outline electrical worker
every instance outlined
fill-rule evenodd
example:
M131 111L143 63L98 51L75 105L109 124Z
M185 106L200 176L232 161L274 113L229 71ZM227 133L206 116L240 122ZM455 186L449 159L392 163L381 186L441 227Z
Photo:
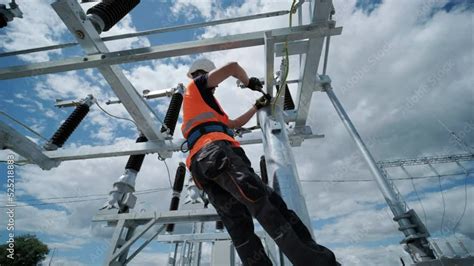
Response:
M254 232L254 227L252 217L256 218L262 226L274 240L282 251L294 265L303 266L313 265L326 266L337 265L333 253L328 249L320 245L316 244L307 228L293 211L288 209L282 198L268 186L264 184L252 168L249 160L240 146L238 141L234 140L232 129L240 128L248 122L257 110L270 104L271 99L264 96L258 99L250 109L235 120L229 119L214 96L215 88L223 81L232 76L238 79L251 90L260 90L262 86L261 82L255 77L248 78L244 69L237 62L232 62L222 67L217 69L212 61L202 58L195 61L191 66L187 74L192 80L187 86L184 96L183 105L183 117L182 132L187 141L189 153L186 163L192 174L197 186L206 192L210 201L221 218L244 265L273 265L266 254L259 238Z

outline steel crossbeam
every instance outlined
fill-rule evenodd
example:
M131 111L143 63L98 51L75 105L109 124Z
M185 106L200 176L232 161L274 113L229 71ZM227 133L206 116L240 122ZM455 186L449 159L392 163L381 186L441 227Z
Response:
M158 241L167 242L180 242L184 241L191 242L199 242L219 240L229 240L230 238L229 234L226 232L216 232L214 233L205 233L193 234L163 235L159 235L157 238ZM260 237L265 237L265 233L262 231L258 231L254 233Z
M27 148L28 151L38 150L38 156L33 156L33 153L28 154L21 151L22 145L20 141L16 141L7 146L9 148L23 156L17 159L17 162L26 163L34 163L39 165L43 169L50 169L59 165L60 161L67 161L89 159L113 157L140 154L175 152L181 151L181 146L185 140L181 138L170 141L151 141L140 143L133 142L100 146L81 146L73 148L65 148L53 151L42 151L37 145L32 142L31 145L37 148ZM242 137L236 137L242 145L258 144L262 142L262 138L260 133L255 132L246 134ZM288 136L290 137L290 142L297 144L301 144L301 139L305 139L324 138L323 134L293 134ZM14 136L18 138L22 136L25 141L30 141L18 133ZM183 144L183 149L187 148L187 144ZM43 163L48 162L47 165ZM11 133L9 136L13 136Z
M179 210L175 211L153 212L128 213L116 214L98 214L93 217L92 221L97 222L105 221L108 222L116 222L122 220L129 222L133 222L137 224L144 224L152 220L156 220L156 223L174 223L203 222L214 221L221 220L215 210L209 209L193 209L191 210Z
M48 170L58 166L59 162L50 158L44 154L41 148L32 141L25 136L21 134L13 128L4 123L5 122L0 121L0 148L3 149L7 148L12 150L27 160L37 165L43 169ZM15 158L17 162L21 160L20 158Z
M286 10L282 10L280 11L276 11L244 16L240 17L223 19L190 24L181 25L168 27L149 30L130 33L108 36L100 39L105 42L110 41L119 40L157 34L171 32L193 29L212 26L243 21L286 15L290 12ZM65 43L41 47L32 48L1 53L0 52L0 57L6 57L15 55L19 55L37 52L66 48L78 45L78 43L74 42L68 42L70 43Z
M424 165L426 164L447 163L465 161L474 161L474 154L459 154L455 155L432 156L424 157L409 159L389 160L376 162L379 167L387 168L394 167L407 166Z
M102 51L83 57L70 58L56 61L36 63L22 66L13 66L0 69L0 80L47 74L75 70L128 63L154 59L167 58L192 54L249 47L263 45L265 44L265 31L253 32L193 41L126 50L114 52L108 52ZM290 28L284 28L271 30L271 35L274 39L275 44L287 41L303 40L309 38L320 38L327 35L339 35L342 31L342 27L329 29L327 23L319 23ZM94 42L101 42L97 34ZM94 31L92 24L84 22L84 25L89 25Z

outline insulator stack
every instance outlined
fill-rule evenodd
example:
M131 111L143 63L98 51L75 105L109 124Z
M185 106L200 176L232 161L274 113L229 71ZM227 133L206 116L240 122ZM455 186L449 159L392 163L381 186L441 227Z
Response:
M138 154L136 155L131 155L129 158L125 167L125 169L132 169L138 172L140 171L142 164L144 160L145 154ZM139 134L141 135L136 139L136 143L145 142L149 141L148 140L143 134Z
M173 136L175 130L179 115L181 107L183 100L183 95L179 92L175 92L177 93L174 93L171 99L170 104L165 117L164 120L164 125L166 125L161 128L161 132L165 132L168 128L169 130L169 134Z
M175 178L173 186L173 192L169 210L173 211L178 209L180 199L180 195L182 191L184 183L185 175L186 171L186 167L184 163L180 162L176 172ZM174 224L167 224L166 231L166 232L170 233L173 232L174 228Z
M84 103L77 106L76 108L66 120L54 134L53 137L43 146L47 150L55 150L63 146L63 145L71 135L90 110L89 105L90 104Z
M92 14L98 16L104 22L104 26L103 31L107 31L113 26L117 23L125 16L136 6L140 3L140 0L105 0L98 4L87 10L87 14Z
M288 85L286 83L285 87L284 102L283 109L286 110L293 110L295 109L295 105L290 92ZM277 87L277 91L279 90L279 86L277 84L276 89Z
M263 182L263 183L268 184L268 178L266 164L265 156L263 154L260 158L260 168L261 178Z
M224 226L223 222L219 220L218 222L217 220L215 224L216 230L224 230Z

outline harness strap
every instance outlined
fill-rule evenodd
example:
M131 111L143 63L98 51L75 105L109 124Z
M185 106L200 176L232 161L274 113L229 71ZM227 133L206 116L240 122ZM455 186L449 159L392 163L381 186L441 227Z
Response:
M220 122L217 122L214 121L210 122L206 122L198 125L191 129L189 134L188 135L187 140L188 146L188 150L191 150L192 148L199 138L206 134L214 132L221 132L226 134L230 136L230 137L234 137L234 132L229 127L224 124Z

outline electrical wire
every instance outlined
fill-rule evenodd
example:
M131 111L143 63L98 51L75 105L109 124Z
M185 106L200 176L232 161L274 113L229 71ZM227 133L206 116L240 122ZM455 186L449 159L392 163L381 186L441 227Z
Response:
M83 202L101 200L105 200L109 198L104 196L108 195L106 194L98 194L104 197L102 197L89 199L80 199L63 201L49 202L39 202L35 203L18 205L12 206L0 206L0 209L11 208L23 207L32 206L41 206L48 205L61 204L65 204ZM169 188L155 188L157 189L153 189L138 191L134 194L139 195L154 193L169 190ZM64 199L68 198L72 198L72 195L71 197L65 196L67 197L56 197L59 199L64 198ZM83 196L78 196L75 198L85 197L85 195ZM41 199L35 199L39 201ZM92 195L87 195L90 196Z
M420 197L415 185L414 180L413 178L410 178L411 183L416 196L423 213L424 224L426 225L427 221L427 217L425 209L423 205Z
M159 153L158 155L158 160L163 162L165 165L167 171L169 183L171 189L173 189L171 178L171 177L170 173L169 168L165 160L167 159L161 157Z
M428 163L429 168L435 173L438 178L439 190L439 191L441 195L443 206L443 211L441 219L440 230L441 234L443 234L443 230L444 220L446 212L446 205L444 193L441 182L441 177L437 170L430 164L432 163Z
M173 188L171 178L170 172L167 164L165 160L163 160L164 165L165 164L168 176L169 184L171 189Z
M458 145L462 147L462 149L469 153L473 153L474 152L474 148L470 146L459 137L455 132L448 128L446 124L442 121L439 119L437 119L438 123L441 124L442 127L447 130L449 134L453 137L458 144Z
M108 112L102 108L100 104L99 104L97 100L94 101L96 105L97 105L99 109L108 115L114 118L128 121L134 124L137 129L138 129L138 125L132 120L128 118L120 117L113 115Z
M133 123L137 129L139 129L138 125L132 119L121 117L116 116L111 114L102 108L99 104L97 100L94 101L99 108L100 109L105 113L110 116L114 118L119 119L126 120ZM150 107L147 105L149 110L156 118L162 125L166 130L170 130L169 129L164 122L158 115L154 110L154 109Z
M48 200L54 200L82 198L92 197L107 196L108 194L101 193L99 194L77 195L78 196L61 196L45 198L27 199L21 201L23 202L32 202ZM137 194L152 192L156 192L164 190L166 190L169 188L163 188L159 187L157 188L153 188L142 190L137 190L136 193Z
M284 44L285 59L284 59L286 64L285 65L284 75L282 79L281 80L280 88L278 92L272 105L272 115L274 115L276 104L278 100L281 95L282 91L285 91L289 69L289 58L288 45L288 41L286 40ZM293 0L290 10L289 17L289 28L293 27L292 26L292 16L296 11L296 0Z
M311 180L300 180L301 182L316 183L346 183L365 182L375 182L375 180L373 179L331 179L333 180L327 179L315 179ZM401 180L420 179L424 179L440 177L445 177L462 175L465 173L454 173L450 174L437 175L427 176L422 176L407 178L388 178L391 180ZM474 173L474 171L469 171L468 174Z
M39 133L34 130L25 124L11 116L5 112L0 110L0 114L1 114L13 121L20 125L32 133L44 140L48 141L48 139L44 137Z
M445 200L444 191L442 187L441 180L441 178L438 174L438 181L439 185L440 193L442 197L443 207L443 211L441 221L441 225L440 229L442 234L443 234L443 230L444 220L446 212L446 204Z
M32 206L42 206L46 205L65 204L74 203L83 202L101 200L105 200L109 198L107 197L102 197L100 198L89 199L75 200L66 201L54 202L46 202L38 203L26 204L10 206L0 206L0 209L13 208L18 208Z
M406 175L410 178L413 189L417 198L417 200L421 208L423 213L424 223L425 225L427 221L427 219L426 212L421 200L421 199L415 185L414 180L410 174L408 172L404 166L402 164L401 168Z
M456 162L458 166L462 168L463 169L465 173L464 184L464 205L462 213L458 220L453 228L453 230L454 236L459 225L465 214L467 207L467 201L468 203L467 195L467 180L470 173L472 173L473 172L469 172L458 162Z

